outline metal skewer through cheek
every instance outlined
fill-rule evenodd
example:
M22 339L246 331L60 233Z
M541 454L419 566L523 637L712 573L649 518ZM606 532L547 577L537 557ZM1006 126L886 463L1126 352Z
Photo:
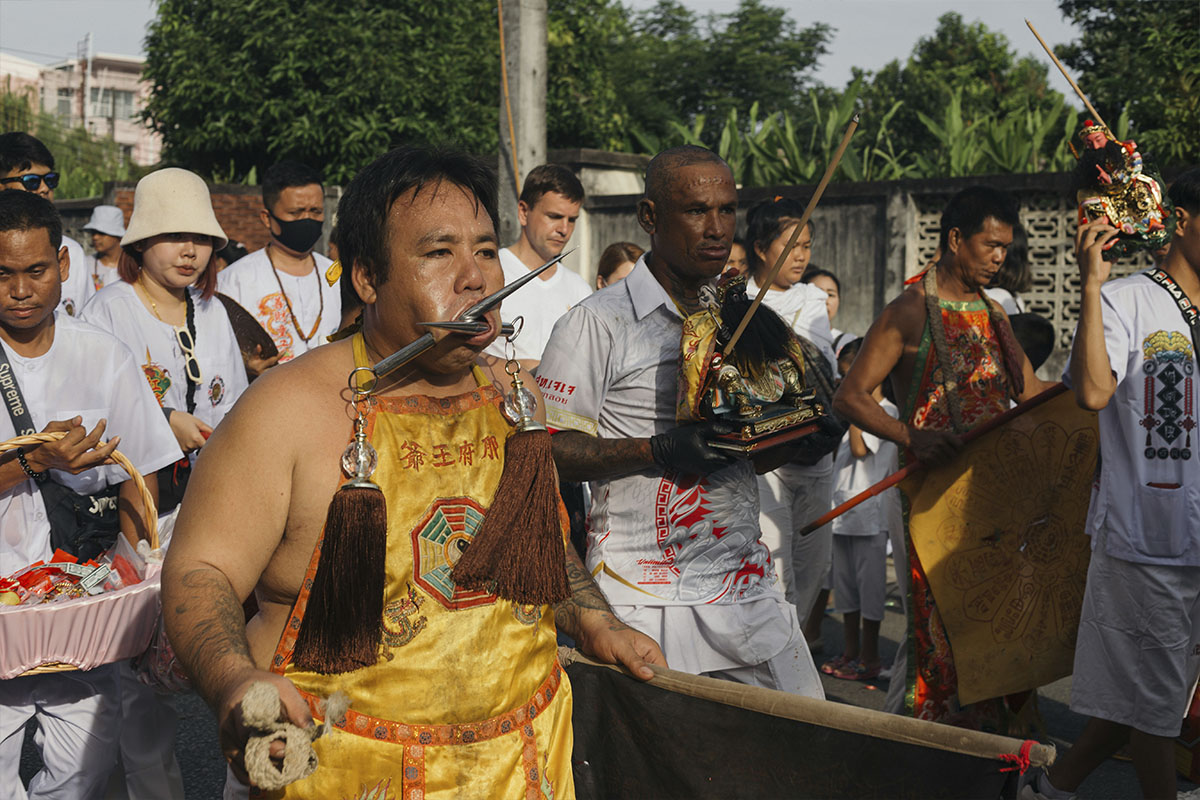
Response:
M573 252L574 248L558 255L542 265L508 284L464 311L456 320L443 322L426 322L418 323L428 328L441 328L458 335L477 335L487 330L488 323L481 317L497 306L507 297ZM349 377L352 391L372 391L380 379L393 372L432 348L437 341L432 333L425 333L416 340L379 361L370 368L356 368ZM501 326L499 336L510 336L513 331L512 325L506 324ZM355 377L362 371L370 372L371 379ZM369 388L363 389L358 383L369 381Z

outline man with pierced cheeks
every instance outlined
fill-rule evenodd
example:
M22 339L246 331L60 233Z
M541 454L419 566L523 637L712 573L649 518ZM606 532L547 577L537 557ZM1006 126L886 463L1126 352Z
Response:
M569 683L556 664L556 627L574 638L583 651L605 662L623 664L644 680L652 675L647 663L665 664L653 641L617 621L577 557L568 553L566 567L573 595L554 607L517 605L483 591L456 587L447 573L493 500L510 426L496 409L507 381L502 362L480 355L500 330L498 309L487 313L488 330L473 337L452 333L407 366L380 380L367 420L379 465L373 477L386 497L388 526L383 631L376 663L331 675L298 668L291 658L303 617L328 507L342 476L340 465L355 419L346 380L355 366L374 363L425 334L421 321L453 319L502 285L496 236L495 177L470 156L402 147L380 157L352 180L339 206L339 252L365 305L360 335L320 347L263 374L212 436L192 478L164 572L164 609L170 639L198 689L218 715L222 748L240 782L248 781L243 758L248 735L240 704L249 685L261 680L278 686L286 718L301 726L311 724L310 700L342 689L350 695L350 711L340 731L314 743L322 764L311 776L265 797L353 797L388 786L392 795L514 797L545 786L557 797L572 797ZM243 626L242 603L253 590L261 610Z

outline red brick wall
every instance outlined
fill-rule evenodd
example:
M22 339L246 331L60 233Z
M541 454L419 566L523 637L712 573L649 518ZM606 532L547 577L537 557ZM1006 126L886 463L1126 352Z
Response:
M240 243L250 252L265 246L268 239L268 232L259 219L259 212L262 207L261 195L257 190L252 193L237 191L240 187L225 188L220 185L210 187L214 212L227 237ZM113 187L111 204L118 206L124 212L127 224L133 209L134 187L124 185Z

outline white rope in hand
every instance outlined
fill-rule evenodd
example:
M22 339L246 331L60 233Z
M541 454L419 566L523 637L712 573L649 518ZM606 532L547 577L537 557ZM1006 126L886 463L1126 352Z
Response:
M311 775L318 765L318 759L311 743L331 729L335 723L342 723L349 706L349 698L344 692L336 692L321 704L325 723L302 728L282 719L283 714L278 688L273 684L260 680L248 688L241 703L244 725L257 732L249 737L245 750L245 765L252 785L268 791L277 790ZM270 745L276 741L284 742L285 750L282 764L277 766L270 756Z

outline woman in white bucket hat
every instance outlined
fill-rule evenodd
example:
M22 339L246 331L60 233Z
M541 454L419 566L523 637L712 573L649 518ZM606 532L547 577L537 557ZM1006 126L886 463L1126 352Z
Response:
M119 279L117 267L121 251L120 240L126 233L124 213L119 207L110 205L100 205L95 207L89 220L82 230L90 235L92 248L95 252L87 257L87 266L95 292Z
M122 249L117 268L120 279L105 286L85 306L82 319L114 334L134 351L187 459L158 472L160 537L167 546L190 465L210 434L248 385L242 359L225 307L215 296L217 270L211 265L213 252L228 240L213 212L209 191L203 179L188 170L167 168L148 174L136 186L132 216L120 242ZM174 753L175 711L138 682L127 665L122 666L123 717L121 751L129 797L183 798L181 777Z
M123 250L118 263L119 281L106 286L85 306L83 319L115 334L133 350L165 412L181 447L192 459L247 385L240 352L224 306L215 298L216 270L209 267L214 250L224 246L227 238L214 214L207 185L198 175L181 168L165 168L147 175L136 186L132 216L121 242ZM159 472L160 513L171 510L181 497L187 466ZM169 530L173 518L163 520Z

